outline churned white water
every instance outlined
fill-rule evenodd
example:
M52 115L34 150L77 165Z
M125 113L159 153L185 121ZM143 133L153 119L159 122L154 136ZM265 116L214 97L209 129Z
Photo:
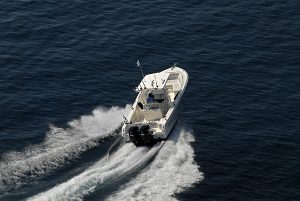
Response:
M66 182L59 184L49 190L40 193L27 200L82 200L87 196L103 187L111 185L118 185L118 180L124 178L132 173L139 173L128 182L119 186L105 199L110 200L175 200L174 194L182 192L185 189L202 180L203 176L194 160L194 151L190 143L194 141L192 133L176 125L168 140L164 143L158 143L151 148L145 147L137 147L130 143L125 144L119 148L113 153L102 158L78 175L70 178ZM84 152L94 147L99 145L100 140L111 135L117 135L113 131L123 122L122 113L126 115L130 110L130 106L125 108L113 107L109 109L105 108L98 108L93 111L91 115L82 116L80 119L72 121L68 123L68 128L59 128L51 125L42 143L30 146L26 148L21 152L10 152L3 155L0 164L0 191L3 192L10 189L16 189L21 185L25 183L29 174L31 179L48 173L52 170L66 164L68 160L77 158ZM149 163L150 159L154 160Z
M60 184L49 190L41 193L27 200L83 200L83 198L101 187L101 185L115 185L114 181L136 170L146 163L158 153L154 160L132 180L128 183L122 186L115 192L113 192L106 200L174 200L173 194L181 192L185 188L189 187L203 178L198 166L194 160L194 151L190 144L193 140L192 135L187 131L175 129L167 142L161 147L162 143L157 143L153 148L141 147L137 147L130 143L126 144L121 147L114 153L108 157L103 158L97 162L92 166L82 173L70 179L64 183Z
M127 114L130 109L129 105L125 108L113 107L109 109L100 107L94 110L91 115L82 116L80 119L69 122L69 127L64 129L50 125L50 128L45 137L44 141L40 144L32 145L26 148L21 152L9 152L2 156L2 160L0 162L0 191L4 193L7 189L14 188L24 183L24 179L30 175L31 178L47 173L48 171L61 166L65 164L67 160L73 159L77 157L82 153L98 145L100 140L111 135L115 135L114 131L121 123L123 121L122 114Z
M88 195L96 190L99 186L107 183L111 184L117 179L130 173L140 166L144 164L156 153L159 148L159 144L150 149L146 147L141 147L137 148L134 144L129 143L124 145L110 156L105 157L97 162L92 166L82 173L72 178L64 183L60 184L49 190L45 192L39 194L27 200L82 200L84 196Z
M161 149L153 162L133 180L126 184L120 187L118 191L111 195L107 200L150 200L176 200L174 194L182 192L186 188L190 187L195 183L200 181L204 178L202 172L200 172L199 167L194 160L194 151L190 143L194 141L194 139L190 132L188 132L183 129L174 129L172 134Z

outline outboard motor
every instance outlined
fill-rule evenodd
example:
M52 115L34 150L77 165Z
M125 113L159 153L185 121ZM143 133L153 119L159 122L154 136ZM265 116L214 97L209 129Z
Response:
M132 126L134 127L130 127L129 130L129 137L131 141L135 144L139 144L141 141L141 135L140 135L138 126Z
M152 145L154 141L153 138L149 125L143 125L139 128L138 126L134 126L129 128L129 135L130 141L134 143L136 146L145 145Z
M149 144L151 141L153 137L151 134L150 127L149 125L142 125L140 128L140 132L141 138L144 144Z

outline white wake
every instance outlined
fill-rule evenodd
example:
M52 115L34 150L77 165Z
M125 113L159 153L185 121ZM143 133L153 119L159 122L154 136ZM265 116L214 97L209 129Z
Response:
M180 130L175 129L167 142L163 146L154 160L147 169L140 173L138 176L128 183L120 187L118 191L111 195L107 200L115 201L116 200L138 200L149 201L162 200L166 201L171 200L176 200L174 195L181 192L185 189L202 180L204 175L199 171L199 167L194 160L194 151L190 143L194 141L194 139L190 132L188 132L182 129Z
M109 197L108 200L170 200L174 199L172 196L202 179L202 174L199 170L197 165L194 160L194 151L190 144L193 139L191 134L182 130L175 130L170 138L161 149L155 159L146 170L142 171L136 178L123 186L116 192ZM64 183L60 184L49 190L41 193L27 200L83 200L84 197L94 192L103 185L112 185L115 180L133 172L151 159L156 154L159 149L161 144L157 144L150 149L146 147L135 147L132 143L127 143L110 156L102 159L96 163L84 172L72 178Z
M64 165L66 161L78 157L81 153L98 145L101 138L116 134L113 131L119 126L123 120L122 117L122 113L127 114L130 109L129 105L125 108L113 107L109 109L103 108L96 108L91 115L82 116L79 120L74 120L68 123L69 127L65 129L50 125L50 130L46 135L44 141L40 144L28 146L23 152L11 152L5 154L0 162L0 192L6 191L9 187L16 188L20 185L22 185L22 181L27 177L35 177L60 166Z
M59 185L45 192L39 194L33 197L27 200L81 200L86 196L95 191L102 184L110 184L117 179L125 176L144 164L155 155L160 146L159 147L159 143L150 149L146 147L141 147L137 148L134 144L130 143L126 143L119 149L114 153L108 157L106 157L97 162L92 166L84 172L72 178L66 182Z

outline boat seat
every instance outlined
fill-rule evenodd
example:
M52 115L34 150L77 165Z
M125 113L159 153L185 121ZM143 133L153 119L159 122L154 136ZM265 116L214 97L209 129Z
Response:
M180 91L180 87L181 87L178 81L177 80L172 80L174 81L170 83L169 82L167 86L166 84L166 87L168 91L168 92L172 92L176 93L176 92Z
M180 90L180 87L179 83L175 83L177 84L173 84L173 91L176 92Z
M170 101L174 101L174 96L175 96L173 92L173 90L169 89L168 90L168 97Z
M169 84L171 85L166 85L166 88L169 92L169 90L173 91L173 84Z

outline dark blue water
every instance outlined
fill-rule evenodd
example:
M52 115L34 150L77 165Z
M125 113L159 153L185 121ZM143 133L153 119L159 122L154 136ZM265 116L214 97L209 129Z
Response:
M0 200L22 200L50 190L52 196L56 193L54 186L74 194L63 199L103 200L108 198L120 200L166 200L170 199L185 200L276 200L280 201L299 200L300 192L300 151L299 144L300 118L300 6L299 1L276 1L272 0L254 1L219 1L215 0L201 1L122 1L118 2L85 0L59 1L4 1L0 2L0 167ZM91 183L108 172L101 169L112 163L103 161L92 174L93 178L84 176L62 189L61 184L85 172L103 157L117 138L116 134L108 135L122 120L120 112L126 113L125 105L134 102L135 94L132 90L142 78L135 64L139 58L146 74L156 72L171 66L175 60L189 73L190 81L183 102L184 107L177 130L171 140L176 144L177 152L184 154L181 163L175 160L178 156L161 161L172 149L171 143L155 158L133 171L118 175L119 181L111 178L101 183ZM86 180L86 186L96 189L88 192L69 190L74 186ZM159 167L164 171L154 171L164 179L154 181L149 185L151 170ZM175 181L163 176L176 171ZM138 149L137 157L144 157L147 151ZM194 135L195 141L185 139ZM149 194L141 192L146 188Z

